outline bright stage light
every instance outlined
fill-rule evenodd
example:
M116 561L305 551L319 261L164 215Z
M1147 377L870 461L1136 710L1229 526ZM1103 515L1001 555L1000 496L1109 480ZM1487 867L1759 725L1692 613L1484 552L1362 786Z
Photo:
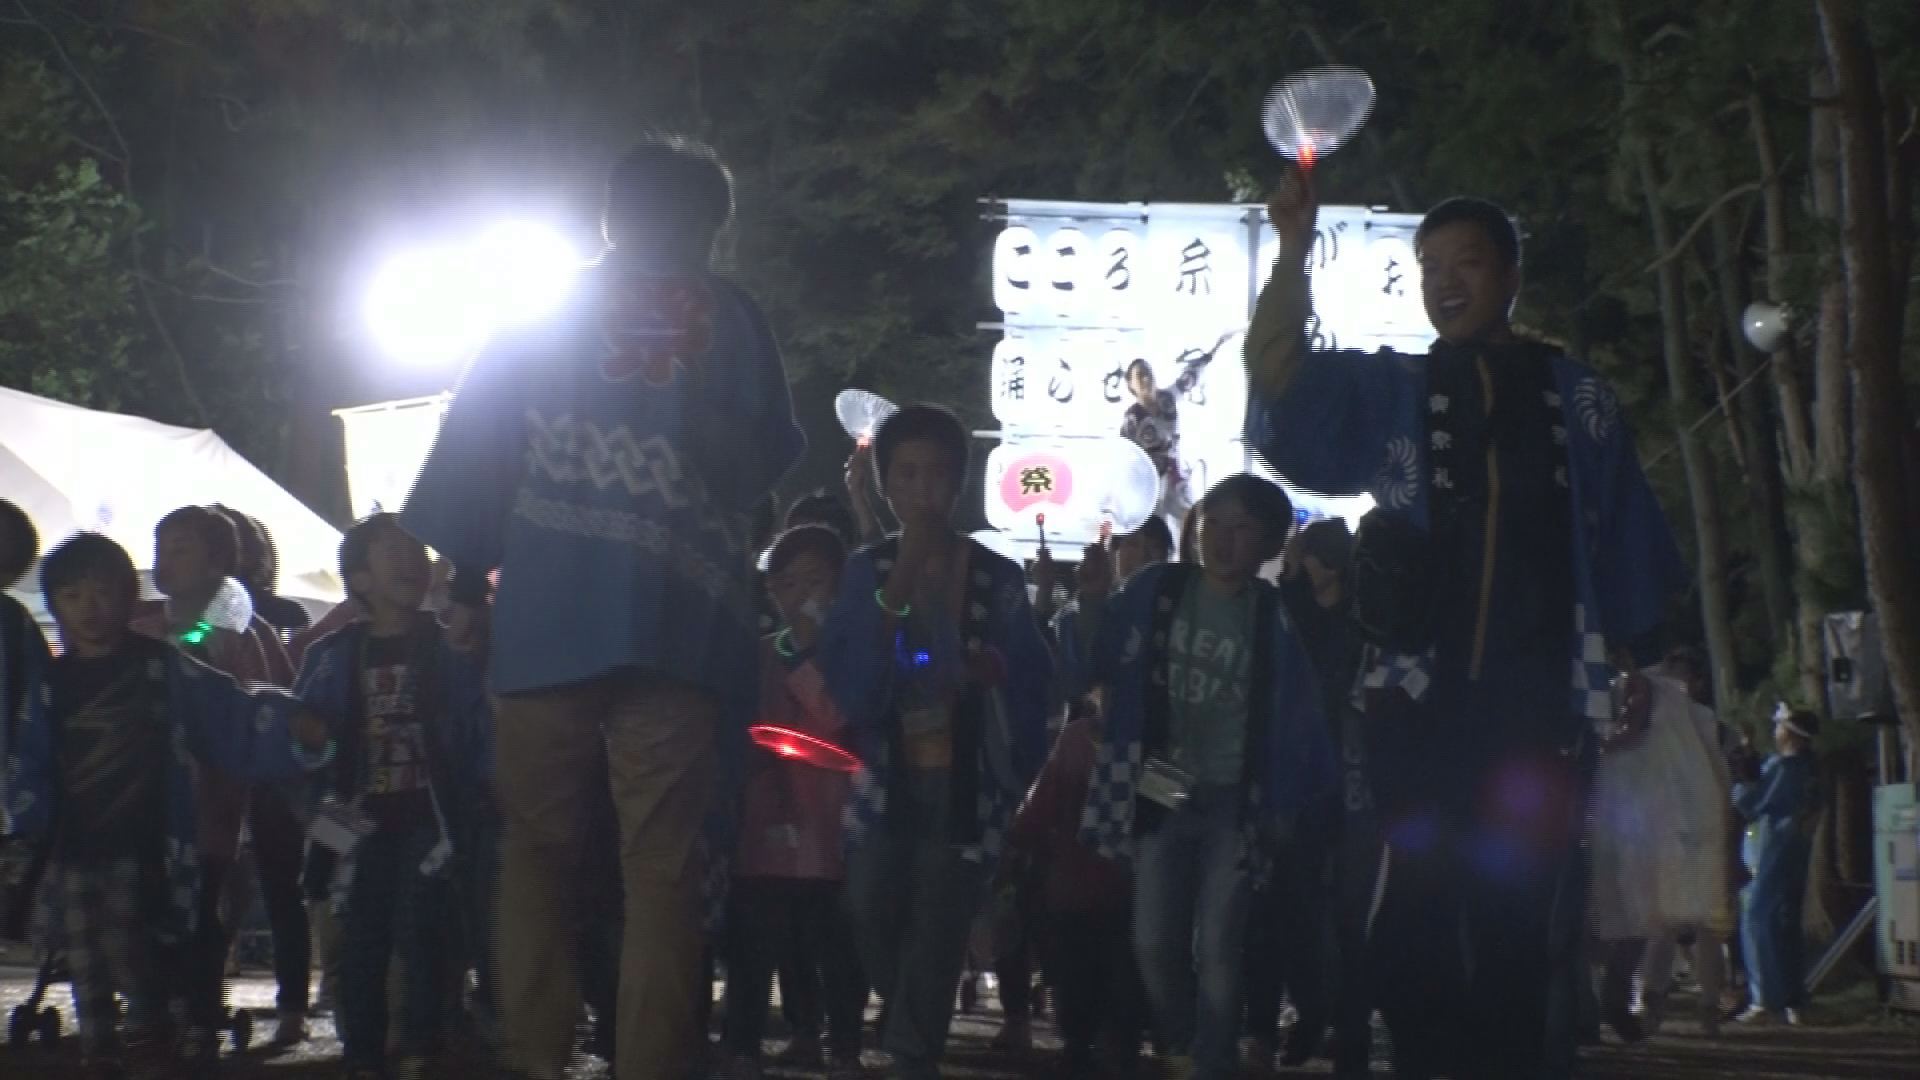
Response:
M539 322L557 310L567 296L583 260L573 244L561 232L530 222L506 222L486 230L474 243L471 254L475 266L485 278L483 289L498 325L509 327L524 326Z
M454 366L472 357L483 345L492 328L484 297L476 286L474 267L455 253L447 250L423 249L399 253L387 261L374 276L366 294L365 317L374 339L382 350L397 360L429 367Z
M425 367L452 367L472 358L496 330L528 326L552 315L565 300L583 263L577 250L563 233L531 222L509 221L488 228L468 243L402 251L382 265L369 284L363 308L368 327L378 347L393 359Z

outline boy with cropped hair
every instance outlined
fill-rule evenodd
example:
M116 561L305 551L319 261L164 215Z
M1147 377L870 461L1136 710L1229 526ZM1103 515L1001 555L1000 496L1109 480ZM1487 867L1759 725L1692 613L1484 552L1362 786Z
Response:
M363 617L312 646L297 688L300 699L328 719L342 752L324 778L325 793L312 835L339 856L331 892L345 907L339 1014L348 1077L378 1080L385 1076L387 971L397 953L405 976L399 1078L419 1077L438 1044L444 1010L441 993L445 924L454 914L448 883L457 826L477 813L490 785L490 717L481 671L473 660L451 648L431 614L420 610L431 579L426 548L400 528L393 514L379 513L354 524L342 539L340 573Z
M903 528L898 536L854 554L844 574L820 647L821 665L864 764L854 781L848 878L867 971L888 1006L882 1046L894 1055L896 1075L906 1080L938 1076L970 926L985 894L1006 828L1044 759L1051 661L1031 607L1022 568L959 534L952 520L968 461L967 433L954 414L933 405L902 408L878 429L872 452L881 491Z
M325 724L282 692L251 692L173 646L128 631L129 617L139 597L138 575L125 551L105 536L81 533L53 550L42 563L42 590L59 627L62 652L48 672L48 708L21 728L10 814L24 836L52 844L84 1054L102 1072L115 1066L114 994L126 998L129 1062L140 1075L168 1070L168 984L186 992L190 1026L206 1030L217 1020L219 999L166 958L192 949L195 924L206 912L205 892L213 886L202 869L194 772L205 765L247 782L289 778L329 761L332 750ZM211 1057L199 1046L196 1075L213 1067Z
M1083 821L1083 836L1102 856L1132 858L1135 873L1134 942L1154 1019L1157 1044L1172 1075L1218 1080L1234 1075L1242 998L1241 953L1251 886L1261 875L1266 841L1286 834L1300 815L1332 790L1332 757L1314 674L1277 589L1257 577L1262 566L1280 554L1292 523L1291 502L1280 487L1248 473L1219 482L1197 505L1200 566L1162 565L1137 572L1114 600L1091 654L1091 681L1104 689L1105 725Z

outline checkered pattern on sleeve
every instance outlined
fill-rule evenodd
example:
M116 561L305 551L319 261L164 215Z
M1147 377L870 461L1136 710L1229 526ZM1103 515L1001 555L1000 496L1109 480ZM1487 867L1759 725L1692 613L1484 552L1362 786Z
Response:
M1394 653L1370 646L1367 667L1361 685L1364 690L1400 689L1416 702L1423 699L1431 683L1430 670L1433 658L1432 650L1419 654Z
M1572 676L1572 706L1576 713L1593 721L1607 721L1613 717L1613 705L1611 691L1612 670L1608 658L1605 636L1590 624L1586 604L1575 604Z
M1142 742L1136 739L1119 748L1104 739L1099 743L1090 780L1087 801L1083 810L1080 834L1082 842L1105 858L1130 861L1133 851L1132 836L1136 788L1142 765Z

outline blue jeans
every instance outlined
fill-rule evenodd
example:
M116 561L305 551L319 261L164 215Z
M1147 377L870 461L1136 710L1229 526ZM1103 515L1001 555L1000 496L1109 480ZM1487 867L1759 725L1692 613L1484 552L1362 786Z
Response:
M403 976L403 1010L400 1020L402 1053L417 1054L433 1050L441 1032L443 928L452 915L445 880L421 873L420 866L439 838L432 820L404 829L379 828L365 837L354 852L355 865L345 913L339 1010L345 1063L350 1066L377 1066L384 1060L388 1025L386 988L389 965L397 953Z
M1249 883L1243 869L1242 793L1237 786L1195 789L1187 807L1167 814L1156 828L1135 840L1135 947L1154 1020L1157 1044L1165 1054L1193 1057L1201 1080L1223 1080L1237 1075L1237 1045L1242 997L1241 956L1249 905Z
M938 1078L972 922L982 905L990 868L962 857L961 848L946 841L948 774L944 771L901 770L894 775L889 810L848 857L848 896L863 964L887 1007L887 1027L881 1034L882 1047L894 1056L898 1075L913 1080Z
M1762 860L1754 879L1740 891L1740 924L1744 962L1748 971L1750 1003L1772 1011L1805 1006L1805 940L1801 924L1810 843L1802 837L1776 834L1771 842L1778 847Z

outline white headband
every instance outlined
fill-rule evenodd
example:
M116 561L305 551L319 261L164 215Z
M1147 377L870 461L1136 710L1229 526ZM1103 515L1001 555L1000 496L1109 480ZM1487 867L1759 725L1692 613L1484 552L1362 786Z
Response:
M1814 736L1808 730L1793 721L1793 712L1786 702L1782 701L1778 703L1773 716L1774 721L1784 726L1791 732L1806 740L1812 740Z

